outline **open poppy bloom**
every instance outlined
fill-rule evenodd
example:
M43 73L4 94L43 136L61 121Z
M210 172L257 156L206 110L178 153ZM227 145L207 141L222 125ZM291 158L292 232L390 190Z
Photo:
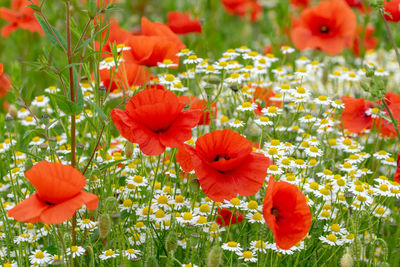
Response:
M179 96L179 100L183 103L189 105L189 110L191 110L198 109L203 111L202 116L200 117L198 125L209 125L210 123L210 113L209 113L206 100L198 99L197 97L193 96ZM215 120L217 113L217 106L215 102L214 101L211 105L212 115L213 119Z
M394 180L395 182L400 183L400 154L399 152L397 159L397 167L396 171L394 175Z
M396 94L393 92L387 92L385 96L385 100L394 118L398 121L400 121L400 95ZM384 135L388 137L393 137L397 136L397 133L391 120L389 121L383 118L380 118L375 120L375 125L378 130ZM384 110L386 117L391 117L386 109ZM399 131L400 129L400 124L398 127ZM382 101L378 101L379 104Z
M159 36L146 36L141 35L137 36L133 36L129 37L126 41L127 46L132 48L129 50L123 51L123 56L124 60L133 62L140 65L149 66L147 67L157 66L157 63L162 62L166 59L169 59L173 62L177 64L179 63L179 58L176 54L180 51L179 50L176 45L170 40L165 37Z
M372 102L367 101L362 98L361 99L357 99L350 97L342 97L342 101L345 107L342 113L343 128L348 130L353 133L360 133L365 129L370 129L373 122L373 118L366 112L376 104Z
M354 13L348 5L342 0L332 0L328 1L322 1L316 6L305 9L300 16L300 20L293 27L291 33L291 38L295 47L300 50L311 49L319 49L330 55L335 55L341 52L344 48L352 45L353 39L356 34L356 18Z
M270 177L263 205L263 216L268 226L272 232L277 246L282 249L289 249L303 239L307 234L311 226L311 212L304 195L296 186L284 181L275 182L274 178Z
M310 5L311 0L290 0L290 3L295 6L299 8L304 8L308 7L309 3Z
M251 22L254 22L258 20L261 14L263 9L261 5L256 1L258 0L222 0L222 3L224 7L228 14L232 15L236 15L241 17L245 17L248 14L250 14L250 18Z
M10 88L11 86L10 80L7 74L3 73L3 65L4 64L0 63L0 98L5 96Z
M125 111L117 109L113 109L111 113L111 117L115 125L122 136L132 143L137 143L144 154L151 156L163 153L166 147L170 147L177 148L192 137L191 129L197 125L202 112L201 110L183 110L185 104L181 103L178 98L173 92L156 89L148 89L139 92L131 98L129 102L125 107Z
M195 19L191 19L189 13L182 13L178 11L172 11L167 14L168 20L167 24L174 33L179 34L197 33L201 33L202 31L202 27L200 21Z
M232 210L225 208L218 208L217 211L217 216L215 219L215 221L218 225L223 226L227 226L236 224L242 222L244 218L244 214L238 211L235 212L235 214L233 214Z
M252 152L252 147L250 143L246 138L235 132L229 129L217 130L202 136L197 139L195 148L185 144L185 149L190 155L192 163L202 189L207 196L214 201L230 200L238 195L249 196L258 192L264 182L268 168L270 163L269 159L260 153Z
M46 224L59 224L71 218L76 211L84 204L88 209L93 210L97 208L98 204L98 196L82 190L86 184L85 177L77 170L71 166L58 163L54 163L42 161L34 166L29 170L24 173L26 177L38 191L8 211L8 216L13 218L18 221L34 223L42 222Z
M164 37L173 43L174 43L178 51L186 47L185 45L173 31L166 25L162 23L158 22L152 22L145 17L142 17L141 22L141 35L148 36L155 36Z
M386 20L394 22L396 22L400 21L400 0L391 0L390 2L386 0L384 0L383 7L384 7L384 11L390 14L391 15L386 14L384 15Z
M111 92L117 89L123 90L128 90L131 86L136 85L141 86L149 82L150 79L148 71L144 67L132 62L128 62L122 61L119 65L115 74L115 66L110 70L106 68L100 70L100 79L105 87ZM114 60L113 57L109 59ZM113 79L111 83L111 78Z
M33 4L26 0L13 0L11 3L11 9L6 8L4 7L0 8L0 18L4 19L10 23L1 29L1 33L3 37L7 37L13 32L19 28L25 29L32 32L37 32L42 35L44 35L43 31L40 25L36 19L33 10L27 5Z

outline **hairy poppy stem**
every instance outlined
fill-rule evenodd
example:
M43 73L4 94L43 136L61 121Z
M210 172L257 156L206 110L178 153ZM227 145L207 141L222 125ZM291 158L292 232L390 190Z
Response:
M70 1L68 0L66 3L66 18L67 40L67 55L68 63L70 66L72 62L71 41L71 33L70 20L71 16L70 11ZM71 166L75 168L76 152L76 122L75 113L72 113L71 116ZM70 98L70 100L75 103L75 93L73 72L73 68L71 65L69 68ZM71 232L72 238L72 246L76 246L76 232L75 230L77 221L76 212L72 218ZM76 267L76 260L74 260L74 264Z
M400 68L400 55L395 41L392 33L390 29L390 27L386 19L385 18L382 10L379 11L379 12L382 19L384 23L389 39L391 42L396 55L397 61Z

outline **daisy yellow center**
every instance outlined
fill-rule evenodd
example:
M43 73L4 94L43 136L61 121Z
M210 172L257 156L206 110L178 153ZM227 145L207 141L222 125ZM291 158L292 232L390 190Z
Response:
M317 98L321 101L326 101L327 100L327 96L321 95Z
M269 168L271 171L278 171L278 166L276 165L270 165Z
M348 75L350 76L348 77L355 78L356 76L357 75L353 72L350 72Z
M90 223L90 219L85 219L81 222L84 224L89 224Z
M266 245L264 241L259 240L255 243L255 247L259 249L264 248L266 248Z
M233 198L230 202L232 205L237 206L241 204L241 203L240 199L236 198Z
M380 155L384 155L382 156L387 155L387 152L382 150L377 153Z
M247 206L249 209L257 209L258 207L258 203L256 201L253 200L249 201L249 202Z
M107 57L106 59L105 57L105 62L109 63L113 61L115 59L112 57Z
M253 105L249 102L244 102L242 105L243 108L248 108L252 106Z
M135 177L134 175L133 181L137 183L142 183L143 181L143 177L138 175L136 175Z
M188 221L192 219L193 217L191 213L189 212L185 212L182 217L184 220Z
M232 73L230 76L230 78L236 79L239 78L240 74L239 76L239 73Z
M340 232L340 230L341 230L339 225L338 224L334 224L332 225L331 225L330 229L334 232Z
M33 121L33 118L31 116L27 116L25 119L26 121L31 122Z
M248 56L252 57L256 57L258 54L258 52L254 51L252 51L248 53Z
M355 190L359 192L363 192L364 190L363 186L361 185L356 185L355 188Z
M262 116L261 118L260 116L260 121L263 122L269 122L269 118L264 116Z
M343 142L343 144L348 146L352 144L351 140L349 139L344 139Z
M200 216L197 221L198 224L203 224L207 223L207 218L204 216Z
M142 222L137 222L136 225L137 228L141 228L144 227L144 223Z
M184 201L184 197L181 195L177 195L175 198L175 202L178 203L183 203Z
M262 219L262 215L261 214L257 212L257 213L254 214L252 218L254 219L252 220L260 221Z
M43 259L45 256L43 252L41 251L37 251L35 255L35 258L39 259Z
M244 253L243 251L242 257L246 259L247 259L253 258L253 255L251 251L245 251Z
M123 201L123 206L126 207L131 207L133 203L131 203L133 202L129 199Z
M175 80L175 79L174 75L170 74L168 74L165 76L165 80L169 82L171 82Z
M276 148L275 147L271 147L268 152L269 155L274 155L278 154L278 152Z
M110 256L114 255L114 254L113 250L110 249L105 252L105 256Z
M319 151L319 149L317 147L313 146L311 148L310 146L310 151L315 153Z
M42 96L37 96L36 99L38 102L42 102L44 99L44 97Z
M71 248L71 252L77 252L78 251L78 247L76 246L72 246Z
M226 244L230 247L237 247L238 243L233 241L231 241Z
M127 252L127 253L132 254L136 253L134 252L136 251L132 249L128 249Z
M168 59L164 59L163 62L163 64L170 65L168 64L172 64L172 60Z
M149 207L145 207L144 209L143 207L142 215L147 215L149 212ZM150 214L153 214L153 210L154 209L150 208Z
M380 215L384 214L385 213L385 209L381 207L377 208L375 212Z
M330 216L330 212L326 210L325 210L321 212L321 216L325 218L331 217Z
M275 106L271 106L268 108L268 112L271 113L277 113L278 111L276 107Z
M379 186L379 190L384 191L388 191L388 186L386 184L382 184Z
M161 204L167 204L168 202L168 198L167 197L162 195L163 196L159 196L157 200L158 203Z
M319 188L319 184L317 182L313 182L310 184L310 188L314 190L317 190Z
M337 184L340 186L344 186L345 185L345 181L344 180L340 178L341 179L337 179Z
M163 210L159 209L160 210L157 210L155 214L156 218L164 218L165 216L165 212Z
M200 209L199 207L200 212L206 213L210 211L210 206L207 204L204 204L200 205Z
M298 89L297 87L297 91L296 89L297 93L302 94L306 93L306 92L305 88L301 87L299 87Z
M329 190L325 188L322 188L320 191L321 194L325 195L329 195Z
M352 164L348 162L347 162L343 164L343 167L347 169L352 168Z
M198 57L195 55L191 55L187 58L191 60L196 60Z
M332 242L336 242L337 240L337 239L336 235L332 234L329 234L331 235L328 235L327 239Z
M32 223L28 223L26 226L27 229L30 230L34 229L34 225Z

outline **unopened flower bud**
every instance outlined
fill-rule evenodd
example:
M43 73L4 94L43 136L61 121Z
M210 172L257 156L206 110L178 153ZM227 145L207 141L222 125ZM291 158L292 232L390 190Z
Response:
M178 245L178 238L176 233L171 231L166 238L165 245L166 248L168 252L175 251L177 249Z
M125 154L126 158L131 158L133 154L134 148L133 143L132 143L128 141L125 147Z
M100 238L104 240L107 236L111 229L111 222L110 218L108 214L101 214L98 219L98 224L99 234Z
M221 265L222 263L222 250L220 246L216 245L211 250L208 255L207 262L207 266L210 267L217 267Z
M41 143L39 146L39 148L43 151L41 152L45 152L48 148L48 145L45 143Z
M119 211L115 211L111 213L110 216L113 224L118 224L120 223L121 213Z
M11 104L10 104L8 108L8 113L15 119L16 119L18 115L18 111L15 105Z

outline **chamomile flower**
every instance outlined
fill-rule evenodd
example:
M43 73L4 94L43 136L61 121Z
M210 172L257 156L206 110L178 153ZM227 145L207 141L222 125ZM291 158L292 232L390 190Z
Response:
M78 222L78 226L79 226L81 230L88 230L90 231L95 229L97 225L97 222L93 221L90 221L92 220L85 218L87 219L79 219Z
M242 111L253 111L257 108L257 104L255 103L248 102L244 102L239 106L238 105L237 110Z
M318 238L324 243L328 244L332 246L340 246L344 244L344 240L339 236L336 235L332 233L326 236L322 236Z
M183 62L183 64L197 64L203 62L203 59L198 57L197 56L197 55L192 54L188 56Z
M41 107L46 107L49 103L50 100L49 97L45 96L36 96L34 100L33 100L31 104L34 106Z
M265 116L262 116L253 121L258 125L261 126L269 126L273 125L273 123L269 118Z
M40 250L36 250L32 252L32 253L29 257L30 263L33 265L42 265L49 264L52 260L51 256L48 252Z
M236 254L240 257L238 258L246 262L257 262L257 259L253 253L254 252L248 251L245 251L241 252L236 252Z
M173 68L178 66L179 65L175 63L170 59L164 59L163 62L159 62L157 63L158 67L163 68Z
M234 128L239 128L244 127L245 123L240 120L235 120L229 123L230 128L231 127Z
M79 246L72 246L68 248L67 247L66 254L69 255L67 256L72 255L72 258L80 257L81 256L85 253L85 249L83 247Z
M295 49L289 46L285 45L286 46L282 46L280 50L281 50L282 54L290 54L294 52L295 50Z
M241 249L240 243L234 241L230 241L226 243L225 243L220 247L224 250L225 250L237 253L241 253L242 251L242 247Z
M119 256L119 254L114 251L115 250L109 249L105 251L104 250L100 256L99 254L99 258L104 261L110 259L115 258Z
M56 87L57 86L49 86L49 87L44 89L45 92L50 94L57 93L61 91L61 89Z
M262 111L261 111L263 115L271 117L275 117L279 115L282 111L281 109L275 106L268 106L270 107L263 108Z

